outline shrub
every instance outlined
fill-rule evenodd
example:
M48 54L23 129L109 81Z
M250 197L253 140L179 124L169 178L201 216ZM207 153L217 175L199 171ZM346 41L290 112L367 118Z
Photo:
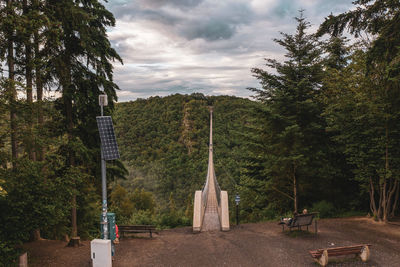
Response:
M185 216L182 212L172 212L168 213L164 213L159 215L158 220L158 226L161 228L173 228L181 226L187 226L191 225L191 223L190 219Z
M312 209L313 212L319 212L319 216L322 218L332 217L334 215L335 211L334 205L331 203L324 200L321 201L313 204Z
M141 190L137 189L132 194L130 199L134 206L136 210L148 210L152 212L154 211L156 205L155 202L153 194L142 189Z
M134 212L130 218L128 222L128 224L133 225L152 225L156 224L156 221L153 214L150 210L139 210L135 212Z
M3 266L17 266L17 264L16 264L18 256L20 252L19 250L14 248L14 245L8 243L0 240L0 259L1 259L0 263L0 267Z

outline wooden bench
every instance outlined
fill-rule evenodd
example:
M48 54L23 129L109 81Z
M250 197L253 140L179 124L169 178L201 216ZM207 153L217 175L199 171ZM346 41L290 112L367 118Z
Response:
M156 227L153 225L119 225L118 228L119 233L121 233L121 237L125 236L124 235L124 233L144 233L149 232L150 236L150 238L152 238L152 234L153 232L158 233L156 230Z
M286 226L291 230L296 227L297 227L300 231L302 226L306 226L308 232L308 226L312 225L313 220L318 213L306 213L308 214L303 214L295 215L293 219L292 219L288 222L281 221L279 224L282 225L282 231L284 231L284 227ZM314 220L315 228L315 233L317 233L317 222L318 221Z
M328 263L328 258L335 256L353 255L353 254L360 257L363 262L369 261L368 260L370 256L370 252L369 247L372 245L368 244L362 244L360 245L349 246L343 247L339 247L324 249L320 249L309 251L313 259L317 262L322 266L326 266Z

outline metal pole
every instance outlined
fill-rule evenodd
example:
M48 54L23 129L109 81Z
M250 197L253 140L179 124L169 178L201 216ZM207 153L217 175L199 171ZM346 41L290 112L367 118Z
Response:
M106 162L103 157L103 153L100 154L102 154L101 165L102 185L102 214L103 234L103 239L108 239L108 229L107 210L107 195L106 176Z
M238 210L239 212L238 206L239 206L237 202L236 209L236 224L239 225L239 213Z
M102 219L101 223L103 226L103 239L108 239L108 230L107 207L107 192L106 171L106 161L103 155L102 145L101 148L101 167L102 187ZM107 95L103 94L102 94L100 95L99 96L99 104L101 108L101 117L103 117L103 107L108 105L107 99Z
M103 239L107 240L108 238L108 228L107 209L107 194L106 175L106 162L104 158L103 159L103 155L102 146L101 149L101 166L102 186L102 216L103 232ZM101 106L101 116L103 116L103 105L99 105Z

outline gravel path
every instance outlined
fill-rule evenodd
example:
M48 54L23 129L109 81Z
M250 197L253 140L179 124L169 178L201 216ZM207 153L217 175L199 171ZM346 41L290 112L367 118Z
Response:
M329 266L400 266L400 226L379 224L365 218L350 218L346 219L323 219L319 221L318 226L319 230L318 235L302 233L297 236L282 233L281 228L276 222L269 222L254 224L244 224L234 228L228 232L211 231L193 234L190 227L162 231L152 239L145 235L134 238L124 238L116 247L116 255L113 266L253 266L316 266L307 251L312 249L368 243L372 245L370 261L366 263L352 259L341 259L335 262L330 262ZM90 252L90 246L87 241L81 248L75 249L65 247L65 243L57 241L40 241L24 245L30 252L32 266L89 266Z

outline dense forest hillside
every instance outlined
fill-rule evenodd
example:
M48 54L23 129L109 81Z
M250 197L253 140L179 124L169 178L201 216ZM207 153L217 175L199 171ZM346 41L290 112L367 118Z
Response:
M240 174L240 164L245 153L245 147L241 143L241 135L250 119L250 110L260 104L249 99L227 96L214 96L206 97L202 94L182 95L177 94L166 97L152 97L145 100L141 99L131 102L117 104L114 115L116 133L119 144L122 160L129 171L128 177L124 180L118 180L119 184L129 192L133 192L138 189L143 189L154 194L158 208L162 210L173 200L178 210L186 210L187 219L190 219L191 207L195 190L200 190L205 182L208 159L209 125L209 106L214 106L214 149L216 174L221 187L228 190L232 201L237 185Z
M230 96L205 96L201 94L183 95L177 94L166 97L155 97L117 104L113 115L122 161L129 172L125 179L118 179L111 184L111 210L115 211L119 221L134 223L154 223L165 226L187 225L191 223L194 191L201 189L205 180L208 160L209 122L209 105L214 107L214 157L217 179L222 188L228 191L230 204L231 220L235 218L234 214L235 210L234 198L237 193L242 197L240 212L242 221L256 221L275 218L292 210L291 186L284 178L285 172L273 172L269 170L276 160L269 152L273 146L269 132L263 132L265 106L261 102ZM298 192L300 207L322 211L324 217L354 209L359 210L367 209L358 192L359 188L347 166L339 157L330 162L319 155L320 160L308 162L308 178L299 181ZM328 146L325 150L329 154L333 148ZM313 160L312 155L307 156Z

